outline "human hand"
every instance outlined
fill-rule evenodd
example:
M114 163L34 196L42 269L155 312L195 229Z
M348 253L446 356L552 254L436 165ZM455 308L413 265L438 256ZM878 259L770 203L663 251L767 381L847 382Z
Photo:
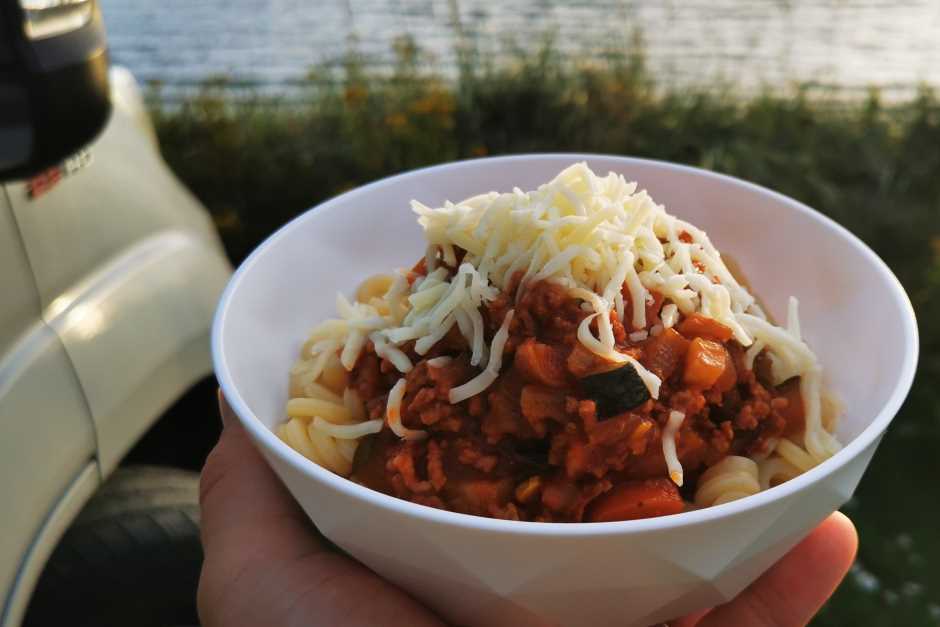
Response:
M219 441L210 454L202 472L200 490L202 540L205 556L198 592L198 609L203 627L280 627L404 625L418 627L444 624L413 599L360 564L328 548L312 524L258 452L220 393L220 407L224 428Z
M205 557L198 593L198 605L203 627L222 627L395 626L419 627L445 624L431 611L360 564L329 549L310 522L256 450L220 394L220 408L225 429L206 463L201 479L202 535ZM857 536L851 521L836 512L732 602L670 623L670 627L788 627L806 624L833 592L852 564L857 546Z

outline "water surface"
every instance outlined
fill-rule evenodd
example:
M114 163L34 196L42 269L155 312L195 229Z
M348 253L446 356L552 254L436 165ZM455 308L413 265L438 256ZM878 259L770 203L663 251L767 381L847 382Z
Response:
M649 63L661 83L713 84L718 80L728 80L744 88L810 83L856 90L874 86L906 93L921 83L940 85L940 2L924 0L602 0L522 0L510 3L481 0L359 0L312 2L305 0L162 0L101 0L114 60L130 67L140 79L173 85L192 84L217 75L233 75L274 88L303 78L312 64L335 61L347 51L354 35L357 49L377 65L389 64L394 37L409 33L443 71L453 67L455 20L485 51L504 55L509 41L526 49L539 45L546 33L553 33L557 49L590 57L631 49L639 35Z

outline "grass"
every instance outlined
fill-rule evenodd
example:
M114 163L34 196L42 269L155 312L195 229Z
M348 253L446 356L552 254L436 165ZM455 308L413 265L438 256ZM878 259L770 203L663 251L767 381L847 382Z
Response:
M419 51L405 38L396 49L400 59L392 75L371 74L353 58L339 70L316 69L303 99L289 103L263 97L235 102L227 98L225 81L208 82L200 93L173 106L153 105L153 116L166 160L212 212L231 257L237 262L276 227L321 200L380 177L416 167L469 157L538 151L582 151L640 156L681 162L739 176L793 196L839 221L869 244L893 268L910 295L920 322L922 356L915 386L852 501L845 508L859 526L862 543L856 570L813 624L926 625L940 622L940 575L930 564L940 563L936 524L940 508L935 482L940 436L940 145L940 102L927 90L908 102L885 104L874 90L866 100L846 102L803 91L743 98L728 90L663 91L646 74L641 55L613 56L603 64L581 65L558 57L549 46L496 68L468 47L458 48L458 77L453 81L421 68ZM860 350L860 358L878 359L877 329Z

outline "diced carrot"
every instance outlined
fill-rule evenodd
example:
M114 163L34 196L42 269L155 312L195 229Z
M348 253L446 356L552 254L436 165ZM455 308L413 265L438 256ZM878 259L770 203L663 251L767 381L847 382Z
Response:
M574 440L569 443L569 447L565 454L564 466L567 476L572 479L576 479L590 472L592 465L592 457L593 447L589 447L586 442L579 440Z
M566 398L564 392L558 391L538 385L525 385L521 392L520 402L522 413L528 418L539 420L552 417L561 419L565 416Z
M564 511L573 508L578 498L579 494L577 488L571 481L563 479L557 479L552 481L548 481L543 488L541 498L543 505L550 510L559 511Z
M493 391L488 396L488 411L483 417L481 423L481 430L490 442L496 442L507 434L519 437L529 437L533 435L532 428L522 416L514 399L498 391Z
M566 360L561 348L538 342L533 338L528 338L517 347L514 360L515 365L527 381L551 387L564 387L567 383Z
M537 385L526 385L522 390L520 398L521 411L523 415L538 433L544 434L543 420L551 419L563 421L566 414L565 409L566 401L564 392Z
M710 388L716 383L730 363L730 356L725 348L717 342L699 337L691 341L685 360L684 381L689 385L701 388Z
M612 445L625 438L629 437L632 432L636 429L642 418L634 414L625 413L597 423L588 434L589 442L594 445Z
M684 318L679 324L677 328L680 333L688 338L703 337L716 340L722 342L728 341L733 335L731 329L713 319L698 313L693 313Z
M676 369L682 361L689 347L689 341L673 329L669 328L649 340L643 347L644 352L642 361L643 365L663 379L668 379Z
M488 480L487 478L461 481L456 487L457 492L462 496L466 503L476 510L485 512L490 505L498 505L506 502L510 497L514 486L511 479Z
M609 369L613 364L592 352L581 344L580 342L576 342L572 350L567 357L566 364L568 372L576 378L580 379L592 374Z
M678 490L673 482L665 478L631 481L618 485L592 502L588 509L586 519L591 522L601 522L629 520L668 515L683 512L684 504Z
M737 370L731 357L726 348L722 346L728 357L725 361L725 366L721 374L715 383L716 390L723 393L732 389L737 384Z

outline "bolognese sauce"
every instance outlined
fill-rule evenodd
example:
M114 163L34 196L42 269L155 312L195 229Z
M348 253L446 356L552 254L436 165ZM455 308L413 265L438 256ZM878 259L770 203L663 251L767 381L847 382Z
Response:
M371 488L421 504L457 512L515 520L558 522L623 520L681 512L700 471L728 455L761 455L769 442L788 431L801 429L801 401L790 385L775 387L743 365L744 351L725 326L696 313L639 341L631 341L614 311L610 314L619 350L632 355L663 380L657 401L645 396L639 404L599 413L604 393L585 384L590 378L634 367L606 362L581 346L575 332L587 313L560 285L542 281L528 288L516 304L503 359L504 369L487 392L456 404L449 403L449 391L472 376L467 341L454 329L425 356L409 353L416 366L405 376L407 390L401 404L402 425L429 433L424 440L403 440L386 431L371 437L376 441L360 448L351 477ZM351 373L350 383L366 401L370 418L384 418L388 391L399 377L395 368L369 345ZM671 411L680 411L691 418L681 423L677 454L687 478L681 489L668 478L661 437ZM507 309L508 298L499 297L485 311L488 335L494 334ZM663 299L655 293L647 306L647 321L658 321ZM513 293L518 276L504 293ZM412 273L424 273L422 263Z

